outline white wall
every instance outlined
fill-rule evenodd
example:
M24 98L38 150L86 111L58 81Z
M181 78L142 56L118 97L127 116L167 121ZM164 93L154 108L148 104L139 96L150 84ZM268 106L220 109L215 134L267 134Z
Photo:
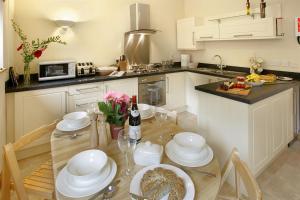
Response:
M41 1L37 0L15 0L15 20L23 29L26 34L31 38L45 38L52 34L57 33L57 27L52 20L68 17L79 22L62 38L69 43L65 46L57 45L51 46L41 58L41 60L72 59L79 61L93 61L98 65L112 64L123 52L124 33L128 31L130 27L129 16L129 5L136 2L136 0L45 0ZM151 21L152 27L162 31L152 37L151 52L151 62L160 61L165 58L169 58L176 50L176 20L183 17L183 0L137 0L140 2L150 4L151 14ZM19 72L22 72L23 65L21 57L18 55L15 62ZM19 42L17 36L15 46L18 46Z
M213 55L218 54L222 55L227 65L242 66L249 66L249 58L255 55L264 58L266 61L268 66L277 65L272 69L295 71L300 71L300 45L296 42L294 21L296 16L300 16L300 0L267 0L267 6L273 4L282 3L282 10L284 21L285 37L281 40L268 40L234 41L205 42L205 51L191 52L194 62L202 62L215 63L212 59ZM228 0L184 0L185 10L185 17L195 16L200 17L219 15L244 10L246 1ZM258 7L260 0L250 1L253 7ZM289 67L286 67L288 63ZM279 66L286 65L283 67Z

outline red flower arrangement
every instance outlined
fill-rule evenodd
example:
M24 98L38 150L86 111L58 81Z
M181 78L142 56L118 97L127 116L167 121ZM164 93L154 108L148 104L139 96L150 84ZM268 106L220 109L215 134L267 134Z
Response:
M30 69L29 64L36 58L40 58L45 50L48 48L49 44L53 43L66 44L66 43L62 41L60 36L56 36L50 37L45 40L43 40L37 39L30 42L28 42L27 37L19 26L20 25L16 24L12 19L12 24L15 31L18 35L22 43L20 45L17 49L17 51L22 51L21 56L23 57L24 67L24 83L26 84L30 84Z

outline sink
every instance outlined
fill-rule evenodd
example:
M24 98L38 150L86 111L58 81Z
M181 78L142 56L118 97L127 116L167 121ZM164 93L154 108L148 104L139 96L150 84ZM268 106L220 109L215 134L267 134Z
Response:
M218 69L208 68L199 68L196 70L203 72L207 72L216 74L228 76L232 76L234 77L238 75L246 75L246 73L242 72L232 71L228 70L224 70L222 71Z

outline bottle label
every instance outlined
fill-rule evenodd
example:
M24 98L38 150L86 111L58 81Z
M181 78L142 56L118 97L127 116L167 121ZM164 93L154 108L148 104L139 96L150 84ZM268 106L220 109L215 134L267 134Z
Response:
M140 114L138 110L132 110L131 113L132 117L138 117Z
M138 140L138 142L141 138L141 127L139 126L129 126L129 135L130 139Z

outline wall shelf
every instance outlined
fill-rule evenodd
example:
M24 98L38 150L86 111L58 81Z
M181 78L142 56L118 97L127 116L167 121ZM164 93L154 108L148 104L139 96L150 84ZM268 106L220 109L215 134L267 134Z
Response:
M208 21L218 21L220 24L221 20L236 18L243 17L252 17L250 18L255 19L256 14L257 15L260 15L260 13L251 13L250 15L244 14L240 14L229 16L219 17L221 18L216 18L208 19Z

